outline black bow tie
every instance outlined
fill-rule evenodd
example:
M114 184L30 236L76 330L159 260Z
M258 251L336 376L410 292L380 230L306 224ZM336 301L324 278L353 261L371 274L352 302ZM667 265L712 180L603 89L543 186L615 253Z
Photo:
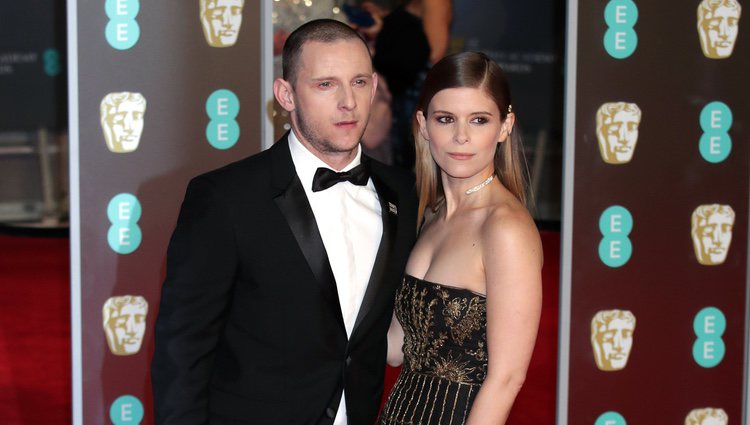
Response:
M363 162L350 170L342 172L337 172L327 168L319 168L317 169L313 179L312 191L315 192L321 191L329 188L340 182L348 181L356 185L362 186L366 185L369 179L369 171Z

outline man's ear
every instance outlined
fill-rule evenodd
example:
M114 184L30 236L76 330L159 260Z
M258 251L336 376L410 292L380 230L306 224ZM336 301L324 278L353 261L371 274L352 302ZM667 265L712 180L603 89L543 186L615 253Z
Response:
M371 104L373 103L376 96L377 88L377 87L379 83L379 79L378 74L374 72L372 75L372 79L371 98Z
M278 103L288 112L293 112L296 108L294 100L294 91L292 85L287 81L281 78L274 79L273 88L274 95Z

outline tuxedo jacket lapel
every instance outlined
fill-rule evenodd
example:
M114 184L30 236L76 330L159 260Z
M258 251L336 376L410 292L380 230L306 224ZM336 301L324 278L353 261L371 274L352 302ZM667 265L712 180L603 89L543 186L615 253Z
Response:
M365 294L358 313L352 333L354 335L359 325L367 315L375 303L376 295L379 293L388 264L388 259L391 257L396 236L398 219L398 195L386 184L385 184L378 174L378 167L371 167L371 177L378 195L379 200L381 207L381 213L383 224L383 231L380 244ZM361 161L369 161L368 157L363 156Z
M313 213L301 182L296 174L286 138L284 137L272 147L274 151L273 158L273 172L272 185L281 192L274 197L274 201L285 218L320 288L323 295L327 299L341 329L345 332L344 324L335 280L323 242Z

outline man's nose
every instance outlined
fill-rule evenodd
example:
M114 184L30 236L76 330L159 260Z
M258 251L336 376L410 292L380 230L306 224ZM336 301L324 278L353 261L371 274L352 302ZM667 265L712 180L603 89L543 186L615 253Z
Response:
M341 85L342 89L340 91L339 108L347 110L351 110L355 109L357 105L356 100L354 93L353 88L347 85Z

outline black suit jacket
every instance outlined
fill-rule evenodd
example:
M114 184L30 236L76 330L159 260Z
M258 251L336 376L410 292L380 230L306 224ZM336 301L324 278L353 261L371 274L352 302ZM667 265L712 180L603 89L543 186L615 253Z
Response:
M156 424L331 424L345 387L349 425L371 425L376 418L383 387L387 329L392 315L394 295L416 236L416 199L412 175L367 158L382 208L383 234L372 273L350 340L346 334L333 275L314 217L303 188L295 172L286 137L266 151L191 180L168 248L167 269L155 331L155 351L151 366Z

